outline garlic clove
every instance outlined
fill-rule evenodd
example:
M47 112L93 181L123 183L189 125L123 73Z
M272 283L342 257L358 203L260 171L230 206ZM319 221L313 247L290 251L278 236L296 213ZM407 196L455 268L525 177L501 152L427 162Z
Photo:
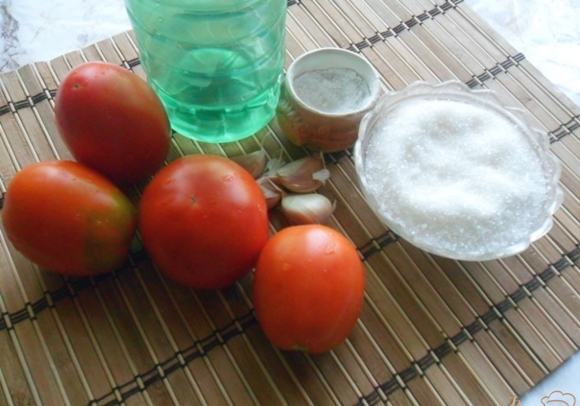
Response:
M262 175L266 169L268 162L265 150L261 149L248 154L230 158L233 161L237 163L245 169L256 179Z
M276 182L291 191L297 193L310 193L316 190L325 182L330 173L326 170L322 155L318 156L311 155L289 163L284 165L276 171L274 177Z
M279 188L272 182L270 178L266 177L262 177L257 180L258 184L261 188L267 203L267 208L270 209L276 206L281 200L283 195L283 191Z
M335 206L326 196L315 193L307 194L289 194L282 197L281 206L281 210L290 223L295 225L314 224L322 224L326 222L333 213Z
M273 158L268 161L266 167L265 171L265 175L272 176L270 175L276 174L278 170L284 166L285 164L282 158L281 157L279 158Z

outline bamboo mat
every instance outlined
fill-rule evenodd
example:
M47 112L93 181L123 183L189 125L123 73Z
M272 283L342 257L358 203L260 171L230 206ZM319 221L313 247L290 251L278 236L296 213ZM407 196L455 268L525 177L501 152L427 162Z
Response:
M40 270L15 251L2 233L0 238L0 405L340 405L509 405L512 396L521 396L577 351L580 345L580 109L554 88L522 55L511 47L461 1L399 0L291 0L288 4L287 64L308 50L326 46L346 48L367 58L381 74L384 89L400 89L418 79L434 83L457 78L472 87L494 89L504 102L530 110L540 126L549 132L552 150L563 163L561 183L566 195L551 232L520 255L488 262L461 262L433 256L413 247L382 226L370 210L358 189L351 150L325 155L332 178L320 191L338 204L330 225L347 235L358 248L366 266L367 284L364 307L359 321L348 341L329 354L315 356L277 351L267 342L254 316L251 301L251 275L228 290L205 292L193 291L161 277L137 242L124 268L95 278L69 279ZM74 66L89 60L104 60L127 66L144 77L130 31L47 62L37 63L0 76L0 186L5 190L16 170L35 161L71 157L57 134L53 113L55 91L61 78ZM287 160L299 158L307 152L288 143L275 122L245 141L222 145L196 143L175 134L170 159L193 153L214 153L233 156L258 149L261 143L272 158L283 152ZM272 232L288 225L276 210L271 215ZM142 184L128 191L137 200Z

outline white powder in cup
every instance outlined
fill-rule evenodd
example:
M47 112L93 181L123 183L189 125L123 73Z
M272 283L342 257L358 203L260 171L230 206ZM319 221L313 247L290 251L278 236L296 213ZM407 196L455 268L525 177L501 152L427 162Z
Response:
M310 107L325 113L340 114L358 110L366 105L370 97L370 91L368 85L362 76L352 69L346 68L330 68L326 69L307 71L296 77L293 82L293 87L296 94L300 100Z
M491 110L458 100L407 100L376 123L366 153L365 175L371 193L376 196L382 212L387 213L422 247L435 247L476 256L497 252L520 242L536 230L545 218L544 209L548 187L539 155L514 123Z

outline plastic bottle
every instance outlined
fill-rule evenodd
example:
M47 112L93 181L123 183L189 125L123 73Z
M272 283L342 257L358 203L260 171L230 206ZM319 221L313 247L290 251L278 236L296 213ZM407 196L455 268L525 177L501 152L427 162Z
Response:
M286 0L124 0L130 18L140 53L141 62L151 86L155 89L165 106L174 130L187 137L204 142L227 142L242 139L263 128L274 116L279 97L279 92L285 58L285 32Z

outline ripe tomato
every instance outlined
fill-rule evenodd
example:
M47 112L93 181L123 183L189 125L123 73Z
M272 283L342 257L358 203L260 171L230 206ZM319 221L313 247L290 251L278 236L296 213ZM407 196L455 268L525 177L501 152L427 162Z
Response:
M248 273L254 265L262 248L268 239L269 226L266 202L260 187L250 174L240 166L227 158L211 155L192 155L175 160L160 171L146 187L140 202L139 225L144 246L159 269L171 278L183 284L200 289L216 289L228 286Z
M71 161L44 161L26 167L19 171L9 183L2 211L2 219L6 235L16 249L29 259L47 270L70 275L91 275L113 270L121 266L126 259L136 227L137 213L135 207L115 185L98 173L78 163Z
M278 347L285 350L300 350L312 353L321 353L329 351L343 342L353 329L362 307L364 292L364 268L355 248L349 240L337 231L322 225L303 225L288 227L275 234L264 247L257 263L253 283L253 300L256 314L263 331L271 342Z
M103 62L89 62L80 65L70 71L60 85L57 91L55 107L55 115L57 126L62 137L75 159L99 172L117 184L126 184L140 182L159 170L167 157L170 145L170 127L167 115L157 95L145 81L128 70L114 64Z

